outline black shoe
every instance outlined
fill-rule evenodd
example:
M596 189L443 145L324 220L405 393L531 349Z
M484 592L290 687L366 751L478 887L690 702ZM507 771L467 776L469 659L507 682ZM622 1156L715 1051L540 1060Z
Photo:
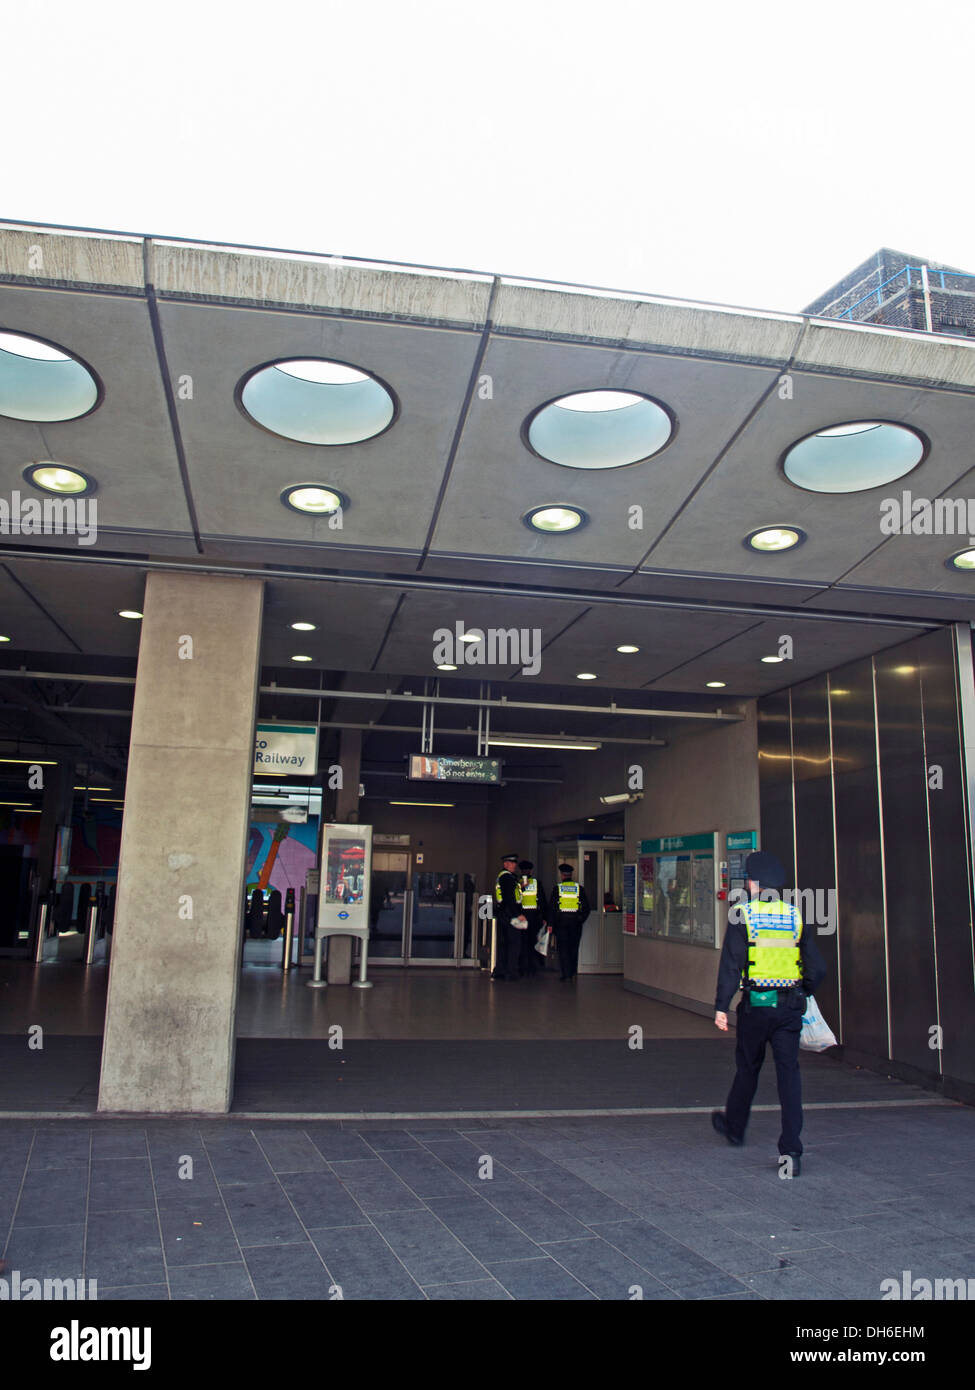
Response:
M791 1160L791 1172L790 1176L794 1178L799 1176L801 1171L801 1154L793 1152L785 1155L780 1155L780 1175L781 1173L781 1158L786 1157Z
M729 1133L726 1117L723 1111L716 1110L712 1112L711 1119L713 1128L720 1134L727 1139L728 1143L735 1147L739 1147L743 1145L743 1139L734 1137Z

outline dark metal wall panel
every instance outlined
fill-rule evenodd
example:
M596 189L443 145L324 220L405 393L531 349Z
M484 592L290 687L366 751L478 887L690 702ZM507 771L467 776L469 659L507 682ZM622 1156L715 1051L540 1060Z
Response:
M961 754L953 636L949 631L934 633L910 645L920 652L927 769L940 769L940 777L932 770L928 780L942 781L942 785L929 788L939 1020L942 1031L942 1062L945 1077L975 1083L975 983L973 979L973 941L970 864L964 806L966 792ZM957 672L957 678L972 681L972 670Z
M938 1053L930 1048L931 1029L937 1025L937 1001L929 843L927 783L923 739L920 666L921 653L916 642L909 642L875 656L877 713L887 917L887 949L891 1022L892 1056L899 1061L932 1072L940 1072Z
M887 991L884 940L884 902L876 750L872 661L865 660L840 668L833 683L832 718L836 818L840 964L842 973L842 1026L844 1046L881 1057L888 1057Z
M758 703L758 748L761 814L760 831L762 848L778 857L786 870L788 885L794 882L793 798L790 719L788 691L761 699Z
M814 933L828 973L815 996L839 1039L839 987L833 811L827 682L825 675L791 689L797 864L796 888L805 895L801 902L805 931Z

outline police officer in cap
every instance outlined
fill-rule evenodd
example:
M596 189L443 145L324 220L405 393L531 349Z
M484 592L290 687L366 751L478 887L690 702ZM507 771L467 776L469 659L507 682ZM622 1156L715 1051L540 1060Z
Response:
M495 928L496 956L494 969L491 978L495 980L513 980L518 978L518 959L522 933L510 925L521 913L521 891L517 870L519 856L513 853L502 855L502 868L497 877L495 888Z
M544 891L534 873L533 861L521 860L519 864L522 914L528 923L527 930L518 934L522 937L519 959L519 973L532 979L544 963L535 948L539 932L545 924L547 904Z
M553 891L548 909L548 920L554 928L558 950L562 982L575 979L577 974L578 955L583 925L590 914L590 907L585 890L575 879L573 867L567 863L558 866L561 881Z
M779 860L768 852L752 852L745 863L749 900L731 909L719 965L714 1024L723 1032L728 1028L728 1007L740 986L742 994L737 1009L736 1074L723 1111L712 1112L712 1126L734 1146L741 1146L766 1049L770 1044L775 1064L782 1120L778 1154L790 1160L785 1172L794 1177L800 1172L802 1114L799 1045L802 1017L809 997L827 973L813 935L805 930L798 910L780 899L785 873Z

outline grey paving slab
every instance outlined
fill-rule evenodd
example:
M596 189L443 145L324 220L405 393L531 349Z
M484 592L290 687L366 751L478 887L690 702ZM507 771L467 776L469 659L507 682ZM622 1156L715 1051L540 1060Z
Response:
M147 1154L146 1133L144 1127L128 1128L117 1128L113 1125L112 1129L97 1128L92 1131L91 1144L92 1158L113 1159L144 1159Z
M681 1293L694 1290L700 1297L704 1287L712 1294L739 1291L739 1282L719 1267L646 1221L634 1220L595 1226L594 1232L656 1277L659 1281Z
M298 1244L248 1248L244 1253L244 1262L259 1299L269 1299L295 1301L327 1300L333 1297L333 1283L311 1239Z
M376 1228L419 1285L464 1282L484 1277L484 1267L432 1211L382 1213L373 1218Z
M228 1216L241 1247L299 1243L305 1236L304 1229L284 1191L277 1182L220 1189Z
M666 1294L673 1296L673 1292L642 1268L600 1237L591 1236L583 1239L544 1244L543 1250L601 1300L612 1301L639 1301Z
M589 1228L551 1200L535 1190L504 1188L485 1184L484 1198L531 1239L538 1243L577 1238L591 1234Z
M302 1223L307 1229L334 1226L348 1226L368 1223L368 1218L350 1194L348 1188L331 1172L284 1175L281 1180L282 1187Z
M79 1163L87 1164L90 1153L90 1136L87 1131L59 1136L57 1131L51 1132L38 1132L30 1149L29 1167L30 1171L55 1168L69 1168Z
M155 1196L148 1158L144 1155L138 1158L93 1158L90 1171L89 1212L143 1210L152 1210L155 1206Z
M43 1170L36 1172L28 1171L22 1187L16 1210L16 1223L21 1226L35 1226L72 1224L86 1210L89 1173L86 1163L71 1168Z
M326 1171L326 1160L307 1134L293 1130L260 1130L254 1135L270 1166L275 1173L322 1172Z
M231 1263L197 1265L170 1270L171 1297L175 1301L254 1301L257 1297L251 1278L242 1260Z
M174 1206L160 1210L159 1217L162 1232L165 1257L170 1269L186 1265L209 1265L240 1259L240 1248L223 1203L219 1200L200 1200L197 1204Z
M796 1265L790 1266L765 1273L741 1274L741 1281L751 1290L760 1294L763 1298L778 1301L832 1301L835 1297L835 1289L807 1269Z
M163 1284L103 1288L98 1286L98 1303L125 1301L141 1301L156 1302L169 1300L170 1295L168 1285Z
M344 1300L423 1300L426 1295L375 1228L354 1227L310 1231L311 1236L335 1283L340 1285ZM478 1269L479 1277L485 1277L484 1272Z
M492 1263L488 1270L514 1298L520 1301L592 1301L596 1296L553 1259L549 1258L532 1259Z
M486 1200L475 1194L460 1198L428 1199L428 1205L435 1214L475 1257L482 1262L539 1257L539 1246Z
M380 1153L384 1153L388 1151L415 1150L421 1148L420 1141L416 1138L406 1129L384 1129L373 1130L358 1131L369 1147Z
M77 1278L81 1276L83 1265L85 1230L84 1223L60 1226L14 1227L7 1245L6 1257L9 1267L20 1269L21 1277L50 1278Z
M423 1150L388 1152L384 1155L386 1163L409 1188L420 1197L426 1198L466 1195L469 1191L469 1186L435 1156Z
M208 1140L206 1144L207 1155L215 1177L219 1185L244 1185L266 1183L275 1176L254 1136L248 1133Z
M93 1214L88 1217L85 1268L85 1277L97 1279L100 1286L113 1287L159 1283L164 1281L163 1249L156 1213L130 1211L123 1216L113 1213Z
M313 1124L306 1126L305 1131L326 1162L345 1161L374 1157L374 1153L360 1135L344 1131L337 1125L328 1125Z
M435 1301L511 1301L511 1296L495 1279L485 1279L471 1282L425 1286L423 1290L428 1300Z
M383 1212L421 1209L424 1202L390 1171L387 1176L379 1176L372 1178L351 1179L344 1184L347 1191L361 1209L370 1216Z

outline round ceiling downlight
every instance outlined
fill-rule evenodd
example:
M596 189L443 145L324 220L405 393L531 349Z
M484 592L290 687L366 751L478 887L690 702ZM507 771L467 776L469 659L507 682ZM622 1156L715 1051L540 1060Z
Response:
M578 507L557 504L553 504L535 508L523 518L529 528L544 534L562 534L578 529L588 521L588 515Z
M101 398L100 386L93 372L82 362L55 345L22 334L0 331L0 416L31 422L59 422L80 418L95 409Z
M783 526L762 529L749 534L743 542L748 548L761 553L775 553L790 549L802 543L806 538L806 534L796 527Z
M24 472L23 476L28 483L40 490L59 495L79 495L94 492L95 488L94 480L78 470L70 468L53 461L44 461L30 465Z
M529 448L543 459L567 467L586 470L614 469L643 461L659 452L672 438L675 428L674 418L663 405L642 394L626 391L594 390L569 394L541 406L525 421L524 436Z
M331 515L340 510L347 510L348 500L336 490L317 483L294 484L281 494L281 502L291 509L306 515L319 516Z
M323 446L349 445L371 439L384 432L394 422L397 406L391 390L377 378L359 368L326 359L295 358L269 364L253 370L238 387L238 400L244 412L252 421L275 434L299 442Z
M894 423L874 421L861 421L831 427L804 438L792 446L783 457L781 465L787 479L804 490L821 493L842 494L864 491L886 485L905 476L921 463L927 452L927 441L913 429Z
M952 569L961 572L970 572L975 571L975 549L966 549L950 557L946 562L947 566Z

